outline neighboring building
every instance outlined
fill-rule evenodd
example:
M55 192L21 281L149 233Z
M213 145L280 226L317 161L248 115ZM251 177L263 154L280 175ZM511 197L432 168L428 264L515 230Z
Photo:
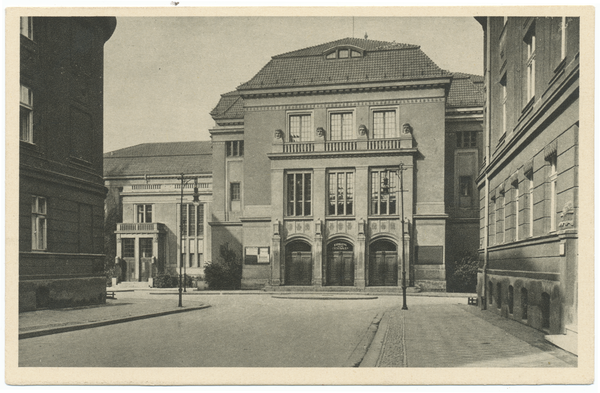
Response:
M202 276L205 263L211 260L210 233L207 227L207 217L212 199L211 142L196 142L146 143L104 154L104 181L109 190L106 202L108 248L113 251L120 269L121 281L147 281L155 274L178 274L179 261L183 260L186 274L192 276ZM194 187L196 183L200 197L198 206L193 203ZM183 201L181 205L181 178L184 174ZM179 246L182 239L183 247Z
M20 114L19 209L19 309L23 311L49 307L57 307L104 302L106 290L103 263L103 207L106 194L102 179L103 119L103 45L111 36L116 26L116 19L112 17L22 17L20 43Z
M211 221L213 250L226 242L244 259L242 288L269 286L282 289L301 285L319 289L352 287L356 290L397 287L401 286L402 252L404 248L408 284L428 290L446 290L446 263L464 252L477 250L478 195L475 180L481 159L482 108L483 104L482 77L448 72L441 69L415 45L349 38L275 56L254 78L223 96L211 114L217 125L212 129L214 198ZM403 200L406 223L403 237L400 212ZM400 192L399 164L403 166L403 199Z
M484 28L486 85L485 158L478 180L481 199L480 251L482 262L478 281L478 295L482 306L501 315L553 334L577 333L578 213L579 39L579 18L487 17L478 19Z

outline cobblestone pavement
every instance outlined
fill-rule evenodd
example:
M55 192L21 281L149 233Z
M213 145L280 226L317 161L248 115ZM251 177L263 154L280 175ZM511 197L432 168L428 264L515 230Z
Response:
M543 333L514 321L507 320L492 313L481 311L476 307L464 305L455 305L424 304L414 306L404 312L398 307L389 311L385 318L387 327L383 348L378 361L378 367L577 367L577 357L546 342Z

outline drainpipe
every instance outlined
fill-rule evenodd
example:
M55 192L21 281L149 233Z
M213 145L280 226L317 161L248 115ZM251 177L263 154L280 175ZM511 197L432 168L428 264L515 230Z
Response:
M485 71L486 98L485 109L485 148L484 187L485 200L484 231L484 239L483 243L484 251L484 259L482 271L482 300L481 309L487 309L488 299L487 270L488 266L489 252L489 188L488 167L491 162L491 129L490 125L491 119L490 107L491 99L491 74L490 70L491 66L491 41L490 34L491 30L490 26L491 22L491 18L487 16L485 29L486 33L485 64L486 64Z

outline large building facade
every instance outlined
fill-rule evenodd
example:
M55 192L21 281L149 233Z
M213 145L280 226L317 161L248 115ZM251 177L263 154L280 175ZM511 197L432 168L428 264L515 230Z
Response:
M210 220L213 251L226 242L243 258L242 287L299 288L357 290L399 287L405 270L408 285L428 290L446 290L446 262L467 251L477 250L479 197L475 181L481 158L483 77L451 73L440 68L415 45L348 38L275 56L257 75L234 91L223 95L211 114L217 124L211 131L213 150L213 206Z
M149 282L157 274L178 274L180 264L187 275L197 277L202 276L205 263L211 260L210 235L207 222L212 200L211 149L210 141L202 142L147 143L118 150L104 154L104 178L108 193L106 200L106 239L109 258L114 259L118 279L125 282ZM198 202L194 203L195 188L197 190Z
M485 138L485 159L478 179L481 201L480 249L481 261L478 288L479 299L483 307L551 334L571 334L576 337L577 329L578 213L579 55L579 19L566 17L540 18L477 18L484 28L486 93Z
M102 178L103 118L103 58L104 44L111 36L116 26L116 18L92 18L22 17L21 22L20 49L20 107L19 216L19 307L21 311L42 308L105 302L105 294L103 230L103 210L105 191Z

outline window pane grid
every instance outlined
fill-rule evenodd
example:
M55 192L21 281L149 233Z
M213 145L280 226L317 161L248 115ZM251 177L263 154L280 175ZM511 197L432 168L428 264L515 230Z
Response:
M309 141L313 141L313 134L311 130L311 115L289 115L289 142Z
M43 197L32 196L31 202L32 206L32 249L37 250L46 250L46 199Z
M374 129L374 138L392 138L397 137L396 130L396 111L378 111L373 113Z
M353 122L353 113L333 113L330 117L330 140L346 140L353 139L353 132L352 128Z
M396 173L392 170L383 170L379 171L373 171L371 174L371 214L376 215L392 215L397 214L397 204Z
M312 190L311 173L295 173L287 175L287 216L306 216L311 215L311 206L312 202L311 194Z

